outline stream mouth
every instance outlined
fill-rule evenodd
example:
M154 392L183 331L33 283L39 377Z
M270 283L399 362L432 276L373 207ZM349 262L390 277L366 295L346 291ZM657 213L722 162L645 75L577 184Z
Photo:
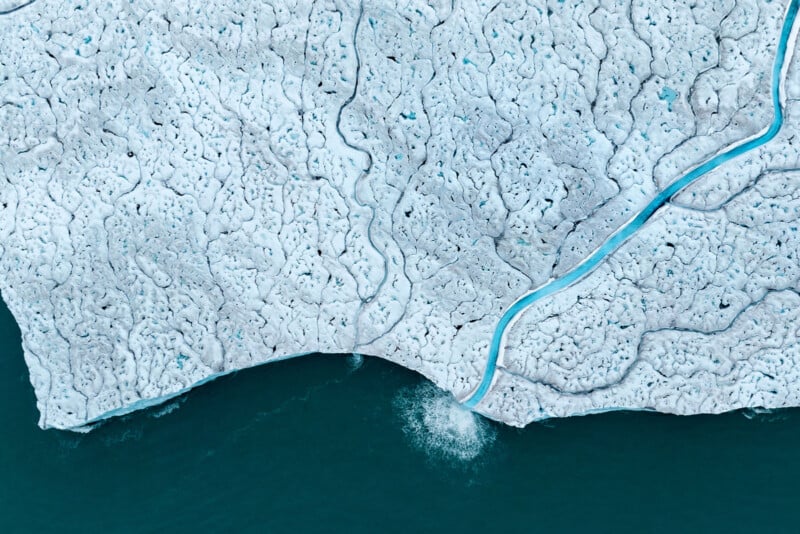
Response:
M501 316L492 338L485 370L479 385L462 403L466 408L473 409L490 391L499 358L503 348L505 333L522 312L538 300L567 288L592 273L605 259L619 248L651 218L653 214L684 189L708 173L735 158L762 146L774 138L780 130L784 121L782 101L785 97L784 82L788 69L787 54L791 58L796 37L795 23L800 5L800 0L791 0L785 15L771 75L771 99L773 107L773 121L759 133L723 148L710 158L692 168L670 184L629 220L610 235L604 243L573 268L558 278L552 279L536 289L521 296Z
M394 406L401 419L403 432L415 446L429 454L447 459L462 461L474 460L496 440L496 430L489 421L461 404L449 393L438 388L431 383L426 382L417 386L402 389L394 399Z

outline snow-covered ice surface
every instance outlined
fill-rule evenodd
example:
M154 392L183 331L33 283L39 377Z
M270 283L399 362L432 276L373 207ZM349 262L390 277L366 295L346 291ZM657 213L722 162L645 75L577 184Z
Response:
M39 0L29 3L0 0L0 289L19 325L44 427L71 428L157 402L223 373L307 352L374 354L418 371L461 400L477 387L484 372L489 344L500 316L519 296L576 265L674 179L732 143L759 133L772 119L770 74L788 1L718 0L675 2L376 0L237 2ZM528 308L510 330L494 386L475 409L510 424L617 408L692 413L800 404L800 347L798 343L800 179L795 133L800 125L800 71L791 62L785 83L787 98L783 129L773 141L711 172L674 200L586 279Z

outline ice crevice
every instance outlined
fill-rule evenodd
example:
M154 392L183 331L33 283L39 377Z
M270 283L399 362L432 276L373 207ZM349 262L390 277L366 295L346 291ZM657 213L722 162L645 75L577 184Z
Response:
M409 2L316 0L227 3L215 0L189 6L158 0L96 4L49 0L0 3L0 292L18 323L43 427L85 429L102 420L157 403L232 371L309 353L356 353L381 357L421 373L452 397L464 400L480 387L499 321L525 293L570 273L675 179L739 139L754 138L770 119L771 71L790 1L665 4L566 0ZM800 74L794 60L784 68L783 126L771 142L679 191L588 275L528 308L514 320L476 411L510 424L619 408L695 413L749 406L797 406L796 323L800 163L794 135L800 115ZM468 442L480 436L460 408L433 420L415 408L408 411L410 425L449 424ZM426 391L420 406L441 406L441 398ZM794 32L787 41L787 59L794 49Z
M10 15L24 8L33 4L37 0L30 0L21 2L17 0L6 0L0 4L0 16Z
M657 268L648 276L647 267L636 260L646 248L654 245L651 237L647 246L639 246L638 240L648 241L648 229L664 230L658 217L645 226L651 211L632 220L640 224L628 228L642 229L632 243L623 244L626 238L620 233L587 259L587 263L574 270L562 279L553 280L518 301L505 314L495 334L486 373L480 386L465 403L475 407L492 388L502 389L502 399L483 409L495 414L499 404L508 408L509 399L518 394L515 386L508 384L531 381L534 385L553 388L558 396L568 392L585 394L593 412L599 391L605 404L614 396L625 398L625 402L608 404L617 408L630 404L637 406L647 394L638 383L628 387L620 387L620 377L626 379L632 375L633 366L642 358L640 347L647 334L648 340L665 333L684 335L697 332L708 337L724 337L741 315L754 309L763 310L759 305L775 291L797 297L792 288L797 285L800 274L789 265L797 253L788 236L775 242L777 249L789 241L789 250L782 249L776 254L768 254L760 260L768 263L783 262L774 282L763 281L761 287L753 286L750 280L739 280L739 288L731 288L723 284L712 284L709 277L725 273L727 277L754 272L753 266L730 256L739 250L734 243L724 244L725 255L706 254L712 265L722 259L730 262L722 270L671 282L672 288L679 288L678 299L665 308L658 301L658 286L665 284L652 279L659 274ZM737 143L722 153L731 155L749 150L765 152L785 150L779 141L775 147L765 144L777 136L784 120L784 107L788 102L783 88L796 36L797 2L788 5L772 74L772 96L775 116L769 128L763 129L761 135ZM719 398L720 385L707 380L702 388L694 387L714 400L700 399L703 410L719 411L748 405L742 400L741 390L757 387L752 379L741 385L727 375L721 382L735 385L727 399ZM715 170L726 159L717 156L688 175L663 192L660 198L667 199L707 172ZM710 228L701 230L704 224L694 224L699 235L720 235L723 242L731 235L736 238L736 220L726 227L725 220L721 217L703 221ZM768 393L751 389L747 402L757 397L767 404L785 402L795 394L785 379L782 388L773 387ZM619 303L616 299L623 294L622 311L607 316L605 323L630 330L624 334L602 326L604 311ZM559 415L558 411L547 410L540 404L537 410L526 409L531 420ZM736 205L739 213L729 205L725 213L733 219L743 211L760 207L760 202ZM678 256L678 262L682 267L695 266L703 251L702 245L685 260ZM491 369L499 364L506 376L514 378L503 385L492 377ZM673 220L691 221L686 215L662 210L661 215ZM787 174L780 174L784 179L781 186L773 186L771 190L786 191L786 186L796 189L797 184L786 180ZM676 373L674 375L691 384L700 373ZM669 254L676 257L678 236L666 243ZM699 320L713 326L702 328L679 325L694 320ZM682 413L696 409L693 403L687 408L679 405L668 410ZM798 213L796 209L780 218L783 222L794 221ZM502 346L506 327L510 331L504 353L497 355ZM739 289L732 304L724 292ZM520 359L518 354L539 354L537 359ZM719 301L718 311L711 312L706 306L712 305ZM720 301L706 295L723 292ZM759 371L760 376L774 377L778 374ZM640 335L634 354L632 350L636 335ZM683 300L688 307L681 310L678 305ZM769 186L759 193L768 197ZM534 314L527 310L528 306L537 308ZM767 154L760 154L763 161L769 161ZM693 273L701 272L705 267L698 266ZM796 227L790 225L789 232L796 233ZM673 269L667 269L667 277L674 274ZM582 298L591 302L588 306L581 303ZM610 282L603 279L609 274L613 276ZM558 379L558 387L548 378ZM680 297L685 294L691 297L689 301ZM688 312L692 318L688 321L684 314ZM608 254L608 264L601 263ZM670 348L660 348L669 355ZM693 290L684 291L680 284ZM545 299L543 304L538 304L537 299ZM658 252L658 245L649 254ZM693 359L702 361L702 354ZM645 384L650 388L654 381ZM620 251L612 254L622 244ZM759 257L753 250L752 256Z

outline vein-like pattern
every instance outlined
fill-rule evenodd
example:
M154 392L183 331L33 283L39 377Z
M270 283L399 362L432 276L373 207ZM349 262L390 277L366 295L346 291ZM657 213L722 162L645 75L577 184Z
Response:
M208 2L39 0L0 3L0 288L22 331L24 348L44 427L73 428L169 397L219 374L298 354L318 352L375 354L419 371L461 399L478 386L497 319L518 296L573 267L678 175L734 141L753 135L771 121L770 72L786 4L738 0L706 2L492 1L343 1ZM799 187L794 136L798 75L792 67L787 81L790 103L780 137L733 166L719 168L680 196L590 277L526 312L512 330L497 384L479 410L511 424L620 406L689 413L745 406L794 404L794 315L783 313L797 297L794 189Z

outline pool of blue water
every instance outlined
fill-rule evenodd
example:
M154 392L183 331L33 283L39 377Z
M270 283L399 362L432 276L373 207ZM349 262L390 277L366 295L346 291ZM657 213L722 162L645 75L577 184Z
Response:
M559 291L575 283L589 274L647 222L657 210L667 204L669 200L682 190L705 175L729 161L761 146L773 139L783 124L783 112L780 99L780 82L787 52L787 47L800 6L800 0L792 0L787 10L773 64L771 79L771 97L773 108L773 120L761 134L742 143L725 149L677 179L655 197L634 217L609 237L607 241L582 262L562 276L549 282L515 302L502 316L495 330L490 347L484 374L477 388L463 404L472 409L483 399L490 389L496 368L504 333L514 318L535 302Z

